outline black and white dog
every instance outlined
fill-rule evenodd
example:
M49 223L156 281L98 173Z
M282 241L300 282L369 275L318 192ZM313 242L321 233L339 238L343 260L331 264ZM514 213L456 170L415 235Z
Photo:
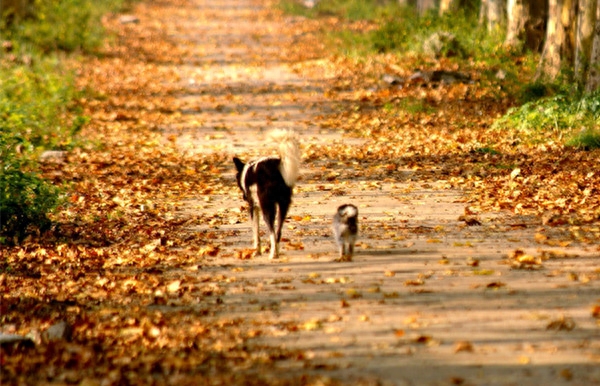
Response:
M236 178L239 187L242 191L244 200L248 202L253 231L253 244L256 256L261 254L261 247L259 231L259 215L262 211L263 218L268 228L270 240L270 259L276 259L279 255L279 245L282 227L292 200L293 188L299 176L300 152L297 135L293 131L285 130L275 130L269 134L269 138L278 144L279 157L264 157L245 163L235 156L233 161L237 170Z
M335 239L339 247L340 259L346 259L351 260L354 252L354 247L358 233L358 211L357 207L351 204L345 204L338 207L337 211L333 219L333 230Z

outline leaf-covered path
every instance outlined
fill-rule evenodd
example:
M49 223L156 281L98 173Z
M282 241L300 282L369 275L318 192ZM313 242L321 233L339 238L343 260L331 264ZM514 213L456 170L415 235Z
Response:
M315 23L281 15L268 0L171 0L141 3L132 10L134 18L108 17L107 24L118 36L102 58L89 58L80 69L81 79L98 92L97 97L81 102L92 120L86 136L105 145L78 149L63 165L47 165L47 175L75 183L70 209L61 215L66 242L32 244L11 250L0 283L8 289L2 304L2 331L31 336L34 347L7 347L2 354L2 384L72 383L90 385L129 384L191 384L540 385L588 385L600 382L600 354L598 245L568 239L570 228L506 211L484 212L449 180L399 158L381 143L384 139L344 129L350 119L364 126L352 102L362 99L348 71L315 40ZM251 228L234 178L233 155L250 158L272 151L263 141L267 130L282 127L298 131L304 152L302 174L284 230L281 260L250 256ZM360 210L360 236L353 262L339 262L329 226L336 206L351 201ZM68 324L69 334L48 335L48 328ZM440 159L437 171L456 168L450 159ZM434 132L439 124L433 118L426 123Z

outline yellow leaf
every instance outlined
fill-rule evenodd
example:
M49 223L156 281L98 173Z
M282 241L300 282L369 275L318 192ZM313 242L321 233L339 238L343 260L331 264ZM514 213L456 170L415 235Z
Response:
M360 292L353 288L350 288L346 290L346 294L351 298L358 298L362 297L362 294Z
M515 179L521 172L521 170L520 168L516 168L511 172L510 177L511 179Z
M531 360L529 357L525 356L520 356L518 360L520 364L527 365L525 364L530 364Z
M322 324L320 320L316 319L311 319L303 324L302 327L305 330L309 331L313 331L321 328L322 326Z
M541 233L536 233L534 237L535 241L540 244L545 242L548 240L548 236L545 235Z
M167 292L172 293L177 292L180 288L181 282L180 280L176 280L167 285Z

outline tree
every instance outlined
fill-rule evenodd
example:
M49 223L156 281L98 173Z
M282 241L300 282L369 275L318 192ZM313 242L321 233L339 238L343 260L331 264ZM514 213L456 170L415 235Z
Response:
M418 0L416 1L417 5L417 10L419 15L423 15L428 11L435 8L437 3L433 0Z
M543 46L546 24L546 20L548 16L548 4L546 0L507 0L507 34L505 44L514 48L522 43L524 47L535 52L539 52Z
M549 0L549 8L545 43L537 70L536 79L542 81L554 81L564 67L573 70L573 81L581 88L588 92L598 89L600 78L598 66L600 62L600 0Z
M563 65L572 65L574 54L574 45L575 38L574 27L577 23L574 23L576 10L574 0L549 0L549 8L545 43L537 70L535 78L541 81L554 81L558 76Z
M595 27L593 33L593 42L590 51L589 68L586 82L585 91L590 92L597 91L600 87L600 1L596 1L596 14Z
M584 84L586 79L590 64L589 62L592 51L592 47L594 36L594 31L596 20L596 15L595 15L597 0L579 0L576 36L576 44L574 70L574 76L576 81L580 84Z
M482 0L481 5L479 19L479 23L482 24L487 23L487 27L488 31L492 31L504 21L504 2L501 0Z

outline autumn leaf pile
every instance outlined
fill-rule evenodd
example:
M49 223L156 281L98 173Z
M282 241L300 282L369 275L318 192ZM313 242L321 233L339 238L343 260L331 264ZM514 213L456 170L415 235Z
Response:
M236 318L219 318L221 284L229 278L200 273L203 259L212 259L217 252L210 237L221 236L189 231L193 225L230 220L203 213L181 214L180 207L187 198L220 194L239 200L236 185L223 176L231 174L230 154L218 153L185 155L177 147L173 136L165 135L165 128L194 119L181 111L192 107L177 97L184 93L177 65L194 63L190 47L175 43L171 36L185 33L185 25L165 22L168 18L156 16L167 11L174 20L189 9L182 0L143 3L135 7L135 13L144 23L119 23L118 15L106 15L106 25L115 35L99 57L86 57L76 66L79 86L91 90L78 103L91 120L82 135L85 142L60 162L43 164L44 177L69 187L68 205L55 215L56 228L46 234L28 239L20 246L2 249L0 282L2 289L0 312L3 332L30 337L35 346L17 345L1 349L2 384L46 382L85 384L200 384L208 379L217 384L247 384L286 384L286 379L264 379L259 370L277 360L300 358L301 352L270 347L248 347L247 341L264 333L263 326ZM296 61L298 72L325 71L338 75L327 86L327 97L339 102L339 108L318 123L367 140L363 146L335 147L325 144L304 148L307 166L325 152L354 170L349 176L374 180L399 179L401 170L410 170L418 180L443 180L470 193L471 207L546 217L549 225L566 226L577 241L596 245L600 239L600 192L599 151L586 152L563 147L557 137L532 146L501 130L491 130L491 123L510 106L509 96L498 96L492 85L478 83L431 86L409 85L400 89L379 86L377 76L388 71L390 57L382 56L366 63L338 57L302 64L303 59L314 59L323 47L315 42L317 23L293 24L303 31L288 31L305 39L281 50ZM70 326L69 339L55 339L44 332L61 321ZM410 74L412 64L395 63L392 72ZM470 74L476 81L480 75L474 65ZM282 17L276 11L268 17Z

